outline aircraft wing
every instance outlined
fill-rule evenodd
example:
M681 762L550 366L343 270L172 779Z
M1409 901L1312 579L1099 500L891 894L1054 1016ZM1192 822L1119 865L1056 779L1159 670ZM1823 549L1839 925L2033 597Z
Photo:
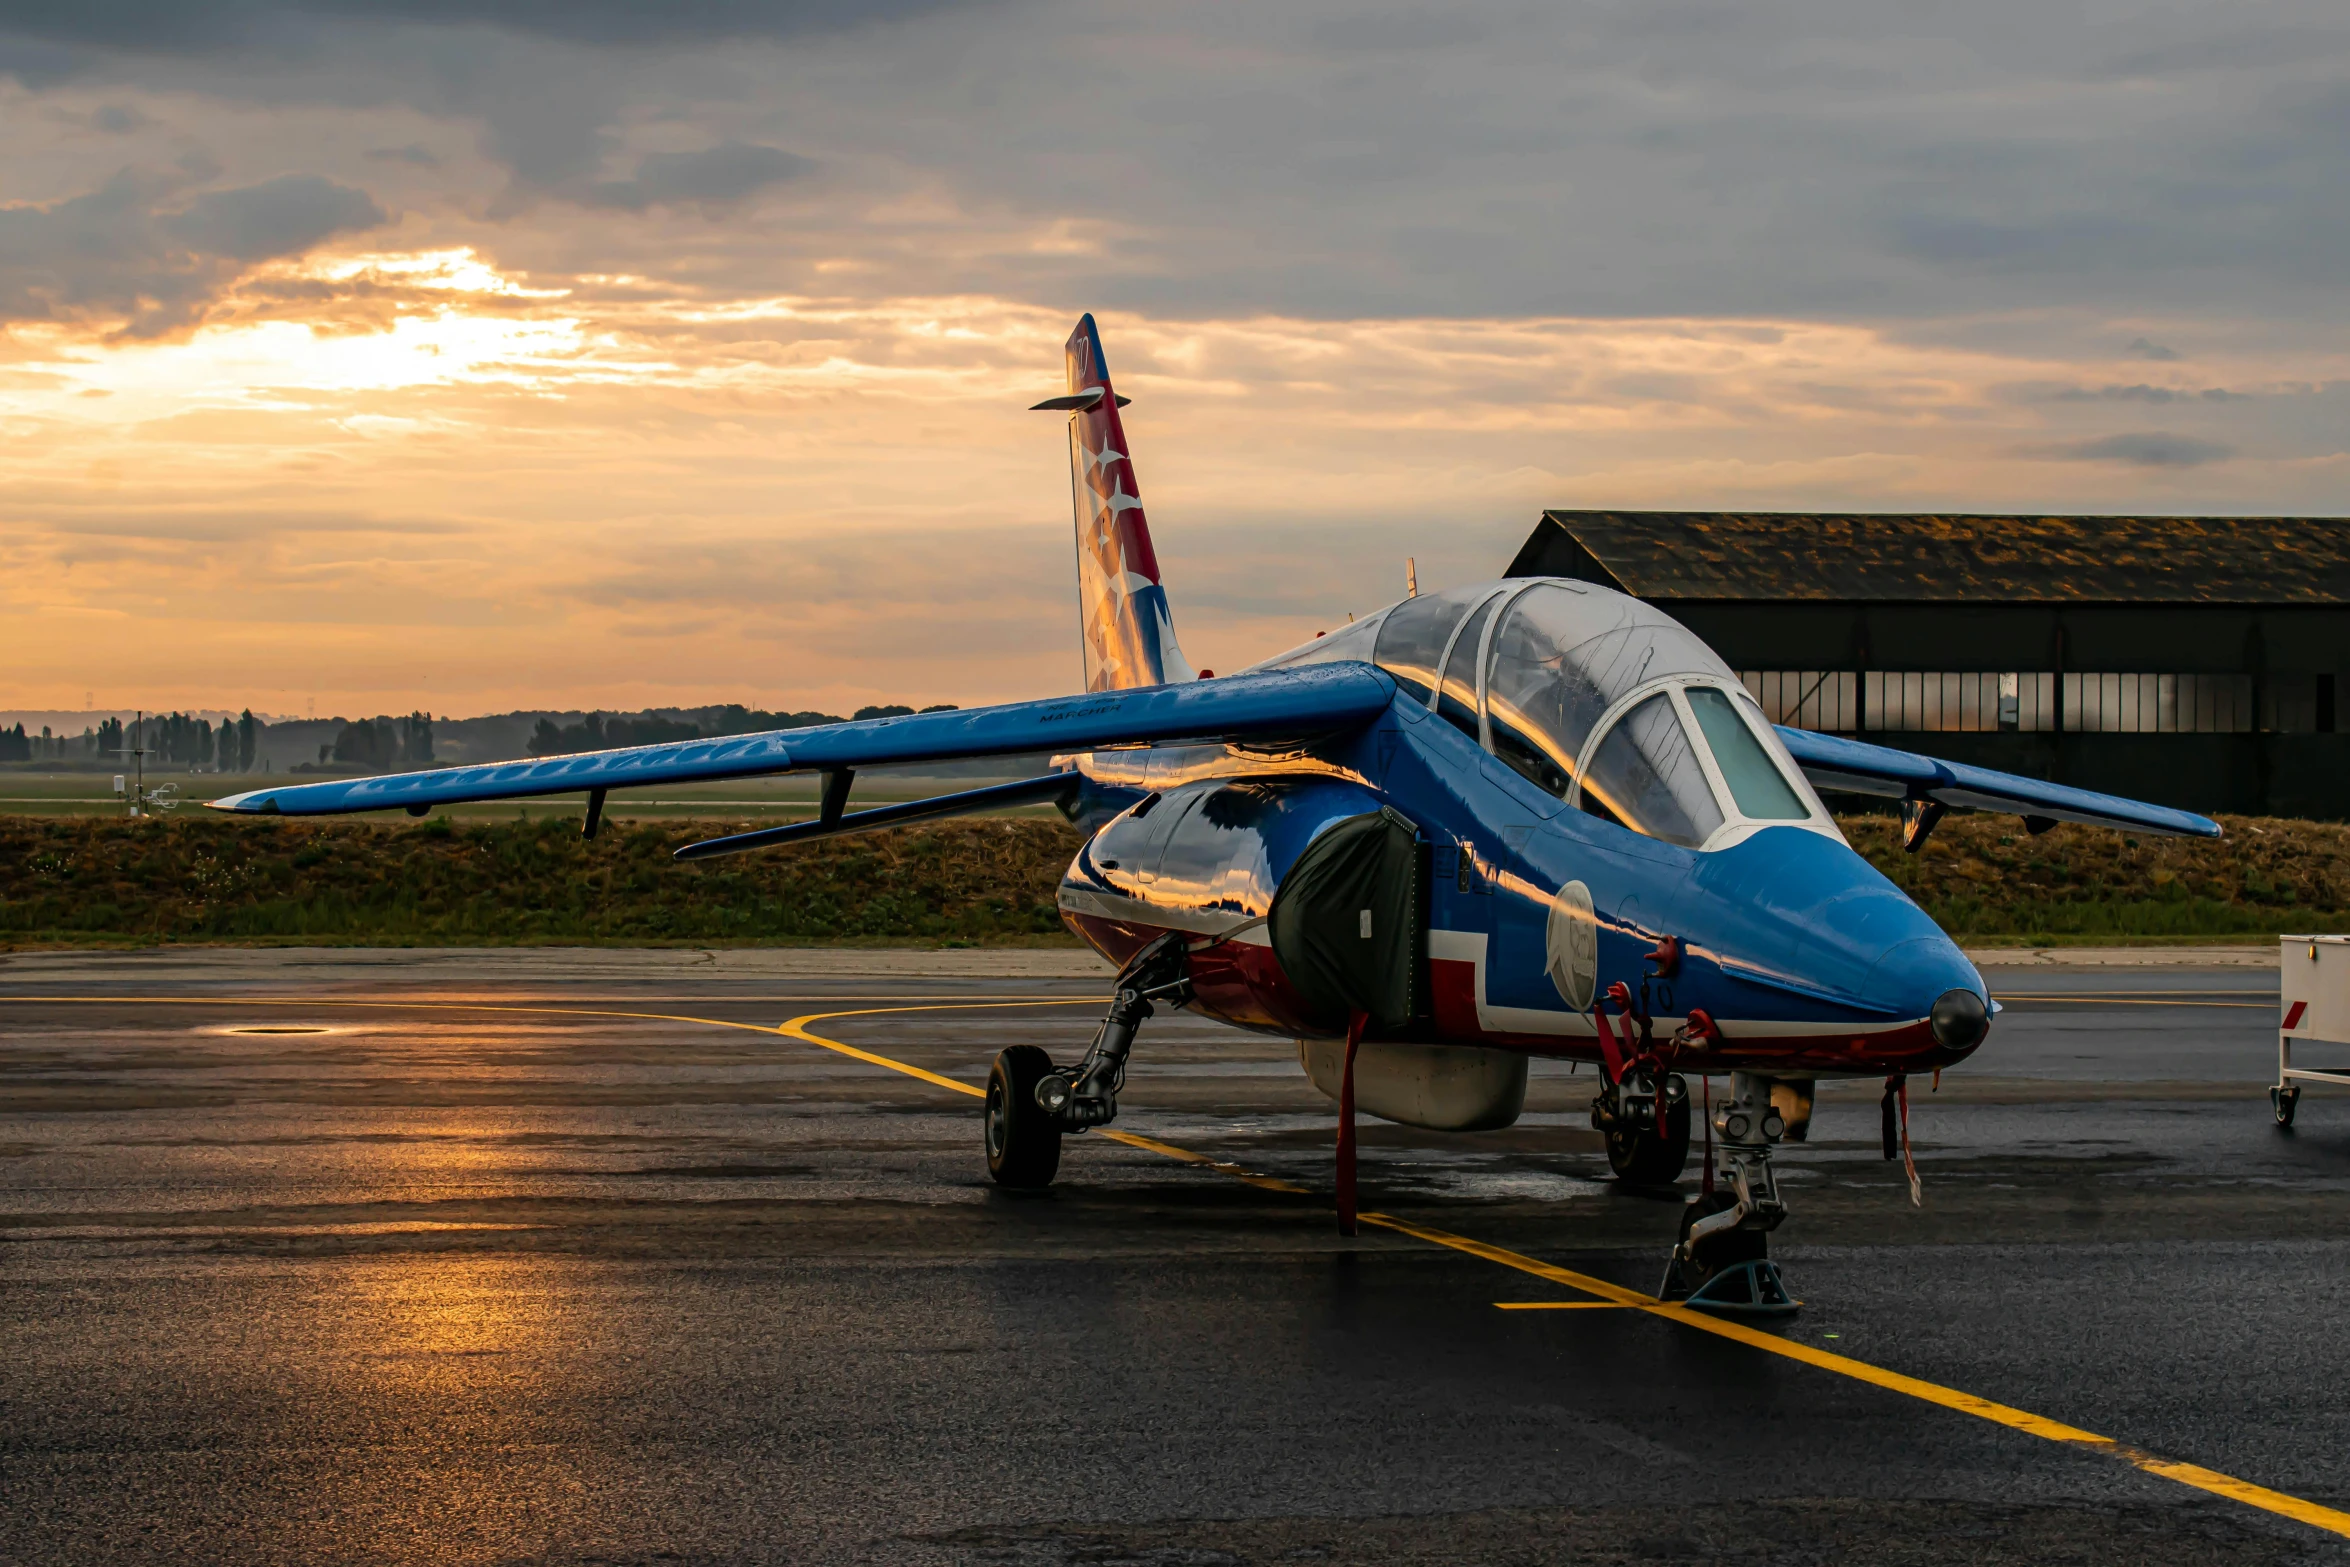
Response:
M245 814L325 815L403 808L420 815L435 805L885 765L1183 739L1297 738L1356 727L1384 712L1396 689L1390 677L1363 663L1334 662L1291 669L1002 705L494 764L260 789L209 802L214 809Z
M1776 732L1812 784L1822 790L1864 794L2023 816L2031 826L2059 821L2136 830L2154 834L2218 838L2222 832L2218 823L2194 813L1930 757L1817 732L1779 726Z

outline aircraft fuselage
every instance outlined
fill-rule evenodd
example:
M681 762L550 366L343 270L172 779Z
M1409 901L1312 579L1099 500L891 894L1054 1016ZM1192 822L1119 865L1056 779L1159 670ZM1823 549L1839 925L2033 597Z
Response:
M1719 848L1687 849L1600 819L1543 790L1410 695L1399 692L1387 715L1353 734L1289 748L1198 746L1101 750L1073 759L1087 781L1071 815L1091 836L1066 870L1058 901L1069 928L1117 964L1170 929L1217 940L1192 952L1193 1009L1241 1027L1301 1038L1332 1035L1332 1020L1314 1015L1278 963L1263 921L1284 878L1314 836L1337 822L1391 806L1414 822L1429 845L1428 1014L1378 1037L1598 1060L1598 1026L1561 993L1554 910L1569 883L1587 890L1596 931L1595 992L1622 981L1661 1038L1702 1008L1720 1032L1688 1067L1802 1077L1929 1071L1962 1060L1975 1046L1939 1043L1930 1020L1936 1000L1957 989L1990 1001L1975 967L1923 911L1836 835L1812 825L1767 825ZM1661 976L1651 955L1667 937L1679 942L1679 962Z

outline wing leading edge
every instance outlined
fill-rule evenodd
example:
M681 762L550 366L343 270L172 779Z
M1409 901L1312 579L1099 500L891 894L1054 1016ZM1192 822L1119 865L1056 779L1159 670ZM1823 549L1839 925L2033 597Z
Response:
M1334 663L1216 679L767 733L441 770L254 790L209 803L214 809L243 814L326 815L404 808L418 814L437 805L816 771L1169 740L1306 736L1356 727L1384 712L1396 690L1390 677L1365 664Z
M2131 828L2154 834L2216 838L2222 834L2218 822L2194 813L1911 753L1822 733L1779 726L1778 735L1811 782L1819 789L1870 795L2095 826Z

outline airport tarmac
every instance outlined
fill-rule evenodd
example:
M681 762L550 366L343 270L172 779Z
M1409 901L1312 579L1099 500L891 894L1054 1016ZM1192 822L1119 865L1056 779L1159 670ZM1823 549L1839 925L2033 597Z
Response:
M1781 1161L1792 1217L1773 1247L1806 1309L1766 1334L1625 1304L1656 1286L1678 1202L1615 1188L1586 1116L1591 1075L1539 1065L1524 1120L1505 1133L1458 1137L1363 1122L1363 1200L1390 1221L1342 1240L1328 1206L1333 1112L1297 1071L1293 1046L1170 1015L1145 1026L1116 1131L1070 1139L1054 1191L1017 1197L987 1183L974 1096L997 1049L1024 1039L1073 1056L1091 1033L1106 975L1072 953L508 951L173 951L0 957L0 1561L1057 1563L2237 1563L2350 1562L2350 1367L2338 1316L2350 1265L2350 1095L2310 1089L2292 1133L2272 1126L2275 970L2209 952L2061 963L2014 953L1985 971L2007 1009L1976 1059L1911 1099L1924 1206L1878 1152L1877 1083L1824 1086L1810 1138Z

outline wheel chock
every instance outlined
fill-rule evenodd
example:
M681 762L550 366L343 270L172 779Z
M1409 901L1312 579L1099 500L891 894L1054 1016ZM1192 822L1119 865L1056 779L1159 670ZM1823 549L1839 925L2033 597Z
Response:
M1731 1264L1693 1291L1681 1291L1678 1263L1669 1270L1660 1298L1697 1309L1739 1316L1770 1317L1793 1315L1802 1304L1792 1297L1776 1264L1764 1258Z

